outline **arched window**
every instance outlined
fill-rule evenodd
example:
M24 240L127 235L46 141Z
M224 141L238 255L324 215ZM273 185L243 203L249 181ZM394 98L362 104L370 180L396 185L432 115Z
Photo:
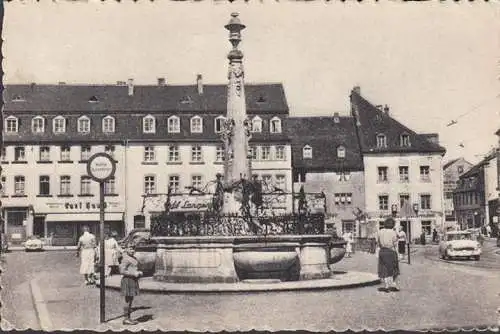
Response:
M255 116L252 120L252 132L258 133L262 132L262 120L259 116Z
M19 123L17 118L13 116L10 116L5 119L4 129L5 128L5 133L17 133L18 131L18 127Z
M179 117L175 116L170 116L172 117L169 117L167 122L168 128L168 132L171 133L180 133L180 121Z
M377 148L383 148L387 147L387 139L385 135L381 133L376 135L378 136L376 137L377 141Z
M311 159L312 157L312 147L308 145L305 145L302 150L303 159Z
M57 134L58 133L65 133L66 131L66 119L62 116L58 116L53 119L53 133Z
M90 131L90 119L86 116L81 116L78 120L78 124L77 131L80 133L89 133Z
M226 119L224 116L218 116L215 120L214 129L215 133L219 133L222 132L224 124L224 123Z
M114 117L110 116L107 116L103 118L102 123L102 131L105 133L114 133L115 131L115 121Z
M345 158L346 154L346 150L344 146L343 147L342 145L337 147L337 157L339 158L343 158L341 159Z
M201 117L197 116L193 116L190 121L190 129L191 133L202 133L203 131L203 120Z
M155 119L152 115L148 115L143 118L143 133L155 133L156 128L156 124Z
M273 133L281 133L282 131L281 121L278 117L274 117L271 119L270 126L270 132Z
M45 120L44 118L40 116L37 116L32 119L32 132L35 133L42 133L44 132L45 124Z

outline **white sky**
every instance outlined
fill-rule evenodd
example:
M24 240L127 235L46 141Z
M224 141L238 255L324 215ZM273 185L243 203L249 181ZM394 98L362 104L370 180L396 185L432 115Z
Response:
M245 4L216 3L209 0L201 2L148 1L142 0L136 3L91 0L86 3L17 1L5 2L4 45L4 83L54 83L58 82L104 84L133 78L137 84L156 84L156 77L165 77L170 84L194 83L197 73L203 74L205 83L225 83L227 72L228 33L223 27L229 20L231 12L238 11L245 26L241 47L245 55L246 82L283 82L292 115L329 115L336 111L347 113L349 109L348 95L353 86L360 85L362 94L375 104L389 104L393 117L418 132L439 132L441 142L448 150L445 160L460 156L476 162L498 141L494 132L500 128L500 5L496 3L404 3L397 1L370 3L315 2L299 3L283 0L279 3L267 0ZM465 113L454 126L446 127L447 123Z

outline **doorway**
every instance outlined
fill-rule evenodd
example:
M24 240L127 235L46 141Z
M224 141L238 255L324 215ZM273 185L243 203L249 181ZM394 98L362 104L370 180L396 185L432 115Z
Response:
M45 217L43 216L35 216L33 222L33 235L35 235L42 238L46 237L45 234L45 227L44 229Z

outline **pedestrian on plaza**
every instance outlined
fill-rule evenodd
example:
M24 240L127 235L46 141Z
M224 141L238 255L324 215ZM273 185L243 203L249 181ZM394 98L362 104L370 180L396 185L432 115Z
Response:
M486 225L486 233L487 237L491 237L492 231L492 229L490 225L488 225L490 224Z
M426 236L425 231L422 231L420 237L420 241L422 245L425 245L426 243Z
M436 243L438 242L438 233L436 229L434 227L433 232L433 242Z
M345 248L346 252L346 257L351 257L353 240L352 233L350 232L346 232L343 234L343 238L346 242Z
M95 284L95 272L96 250L96 238L93 234L89 232L89 226L83 226L83 235L79 238L77 248L77 256L79 256L81 261L80 270L80 274L83 274L87 285Z
M104 242L105 254L105 277L109 276L116 272L119 264L118 260L121 252L120 247L116 239L118 235L116 231L112 231L111 233L106 235L106 238Z
M144 274L138 270L138 261L135 257L135 246L133 243L129 243L126 249L119 267L122 276L121 283L121 293L125 298L125 306L124 308L125 318L123 322L124 325L134 325L138 323L137 321L131 319L132 303L135 296L139 295L139 285L138 280Z
M397 250L398 244L398 235L394 230L395 222L393 218L390 217L385 220L383 228L378 231L377 238L377 243L379 248L378 265L378 274L385 286L378 289L378 290L383 292L398 291L400 290L399 285L399 277L400 273L399 268L399 263Z
M407 238L406 234L402 226L399 227L398 236L398 248L399 258L402 259L404 258L406 252L406 248Z

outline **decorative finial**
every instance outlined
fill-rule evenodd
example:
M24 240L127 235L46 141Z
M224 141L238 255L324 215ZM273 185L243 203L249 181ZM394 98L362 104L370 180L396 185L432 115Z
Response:
M238 19L239 14L235 12L234 12L230 15L232 16L229 22L225 27L230 32L229 39L232 45L233 45L233 49L237 49L238 44L241 40L241 31L246 27L241 22L239 18Z

